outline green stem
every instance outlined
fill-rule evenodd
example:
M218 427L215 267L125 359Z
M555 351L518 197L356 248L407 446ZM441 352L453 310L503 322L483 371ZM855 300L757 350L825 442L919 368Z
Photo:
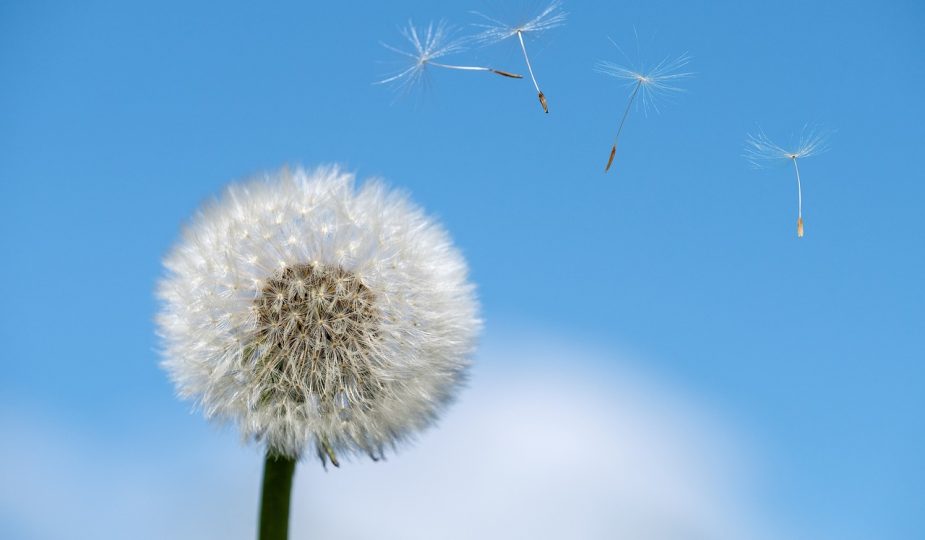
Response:
M290 498L292 482L296 461L290 457L277 455L268 450L265 461L259 524L258 540L287 540L288 533Z

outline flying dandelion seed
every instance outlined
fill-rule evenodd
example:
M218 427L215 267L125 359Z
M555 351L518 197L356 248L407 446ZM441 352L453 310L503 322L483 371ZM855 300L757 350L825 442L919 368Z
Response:
M605 169L605 173L610 170L615 157L619 138L632 105L638 96L643 106L644 114L648 114L650 108L658 113L658 108L654 100L660 95L675 93L684 91L674 83L693 74L682 71L690 61L690 56L685 53L676 58L666 58L653 66L648 67L640 63L636 67L631 67L607 61L599 62L596 69L601 73L614 77L625 82L627 87L632 89L623 114L620 120ZM612 39L611 41L630 64L629 59L623 51Z
M486 44L499 42L515 36L517 37L524 56L527 68L538 95L539 100L544 112L549 113L547 100L536 79L527 51L523 34L538 34L564 24L567 14L561 10L561 4L560 0L554 0L536 16L520 24L512 25L493 18L478 12L472 12L488 21L484 23L478 23L474 25L482 29L475 39Z
M827 150L827 135L805 126L795 149L787 149L773 142L761 130L756 135L748 134L746 144L744 156L755 168L764 168L783 160L790 160L793 164L797 181L798 195L798 209L797 232L798 237L804 237L804 227L802 215L802 188L798 160L819 154Z
M446 64L435 60L453 54L459 53L465 50L465 40L452 38L453 30L444 20L435 24L431 23L423 30L417 29L410 20L406 26L400 29L402 36L411 44L412 50L405 50L383 43L384 47L408 59L410 63L406 68L391 76L376 82L375 84L386 84L395 83L401 92L406 92L421 83L428 67L430 66L454 70L487 72L509 78L521 79L522 75L489 67Z

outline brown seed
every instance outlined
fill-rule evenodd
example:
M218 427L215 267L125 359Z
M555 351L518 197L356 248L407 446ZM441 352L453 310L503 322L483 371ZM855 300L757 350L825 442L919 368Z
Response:
M802 217L798 218L797 231L798 237L802 238L804 235L804 227Z
M544 110L544 112L548 114L549 110L548 111L548 106L546 98L542 91L541 90L538 94L538 98Z
M492 72L499 75L506 77L518 79L520 79L524 77L521 75L508 72L500 70L491 69Z
M611 166L614 160L616 149L616 145L615 143L612 147L607 164L605 168L605 172L609 171L609 169Z

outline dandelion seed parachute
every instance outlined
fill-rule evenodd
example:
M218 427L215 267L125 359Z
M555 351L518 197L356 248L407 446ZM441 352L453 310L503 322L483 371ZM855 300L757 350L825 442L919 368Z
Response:
M798 203L797 237L802 238L804 234L804 222L802 214L802 185L798 163L799 159L814 156L827 150L827 135L814 130L806 126L801 135L799 143L795 149L786 149L772 141L760 130L757 135L748 134L746 141L745 157L755 168L763 168L782 160L790 160L793 164L797 181Z
M478 12L472 12L487 22L475 24L475 26L482 29L475 39L485 44L489 44L502 41L517 36L529 74L537 92L538 99L545 113L549 113L548 102L536 79L523 36L529 33L541 33L564 24L567 14L561 10L561 0L552 0L542 11L532 18L520 24L509 24Z
M683 91L676 84L679 80L689 77L691 73L681 71L690 62L690 58L686 53L676 58L666 58L651 68L640 67L636 69L629 68L622 65L607 61L598 62L597 72L625 81L633 89L628 100L618 126L605 168L605 172L609 171L615 158L618 142L630 110L638 95L643 105L643 110L647 113L650 107L657 112L656 99L657 95ZM622 49L611 40L614 45L623 53Z
M195 400L210 418L233 422L246 439L264 441L271 453L297 458L311 446L322 460L337 463L337 455L367 454L375 458L433 423L463 383L480 324L473 286L468 282L466 263L444 230L404 196L373 181L355 189L353 176L333 167L312 170L281 171L250 182L234 185L196 215L165 259L166 275L157 288L162 305L157 320L163 348L163 365L175 383L180 396Z
M406 27L401 28L401 34L410 43L412 50L408 51L383 43L384 47L406 58L410 62L407 67L392 75L374 84L395 84L400 91L407 92L422 82L427 68L431 66L447 69L463 71L479 71L492 73L506 78L521 79L521 75L508 71L482 66L458 65L436 62L438 58L465 51L464 40L452 38L453 30L445 21L430 24L424 29L417 29L410 20Z

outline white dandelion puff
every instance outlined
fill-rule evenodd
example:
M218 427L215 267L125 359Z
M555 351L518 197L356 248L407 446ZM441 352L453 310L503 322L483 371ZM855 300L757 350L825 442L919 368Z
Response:
M616 152L619 138L632 105L637 97L642 104L643 112L647 115L650 108L658 112L656 100L659 96L684 91L676 84L682 80L689 77L693 74L682 70L690 63L691 57L686 53L674 58L668 56L653 66L647 66L639 60L635 66L623 65L608 61L600 61L596 68L599 72L616 78L625 82L627 87L632 89L624 111L621 117L605 168L605 173L611 168ZM610 40L630 65L629 58L614 41Z
M164 364L182 397L196 400L208 417L235 423L245 439L265 442L268 453L295 459L311 446L322 460L338 465L338 455L366 454L375 458L434 423L442 409L451 402L464 379L480 324L473 286L468 282L466 263L442 227L401 194L373 181L355 189L353 176L333 167L307 171L280 171L251 182L229 186L223 195L198 213L165 259L166 275L157 288L162 305L157 320L163 347Z
M517 37L532 81L536 89L539 100L544 112L548 113L548 102L537 81L527 51L524 39L524 34L538 34L557 27L563 25L568 15L561 10L561 0L554 0L536 15L528 20L517 24L510 24L478 12L471 12L487 21L483 23L477 23L473 25L482 29L475 39L480 42L487 44L499 42L515 36Z
M436 61L437 59L464 51L466 40L452 38L453 30L445 21L430 24L423 30L416 28L410 20L407 25L400 29L401 35L411 44L411 50L405 50L382 42L382 46L406 58L408 62L407 67L390 76L376 82L375 84L396 84L399 90L407 91L421 83L429 66L455 70L488 72L508 78L521 79L522 75L489 67L449 64Z
M804 237L804 227L802 215L802 188L798 160L819 154L827 150L827 143L828 135L805 125L797 144L792 148L785 148L773 142L762 130L755 135L747 134L744 156L755 168L764 168L785 160L791 161L794 167L798 191L798 210L797 233L798 237Z

